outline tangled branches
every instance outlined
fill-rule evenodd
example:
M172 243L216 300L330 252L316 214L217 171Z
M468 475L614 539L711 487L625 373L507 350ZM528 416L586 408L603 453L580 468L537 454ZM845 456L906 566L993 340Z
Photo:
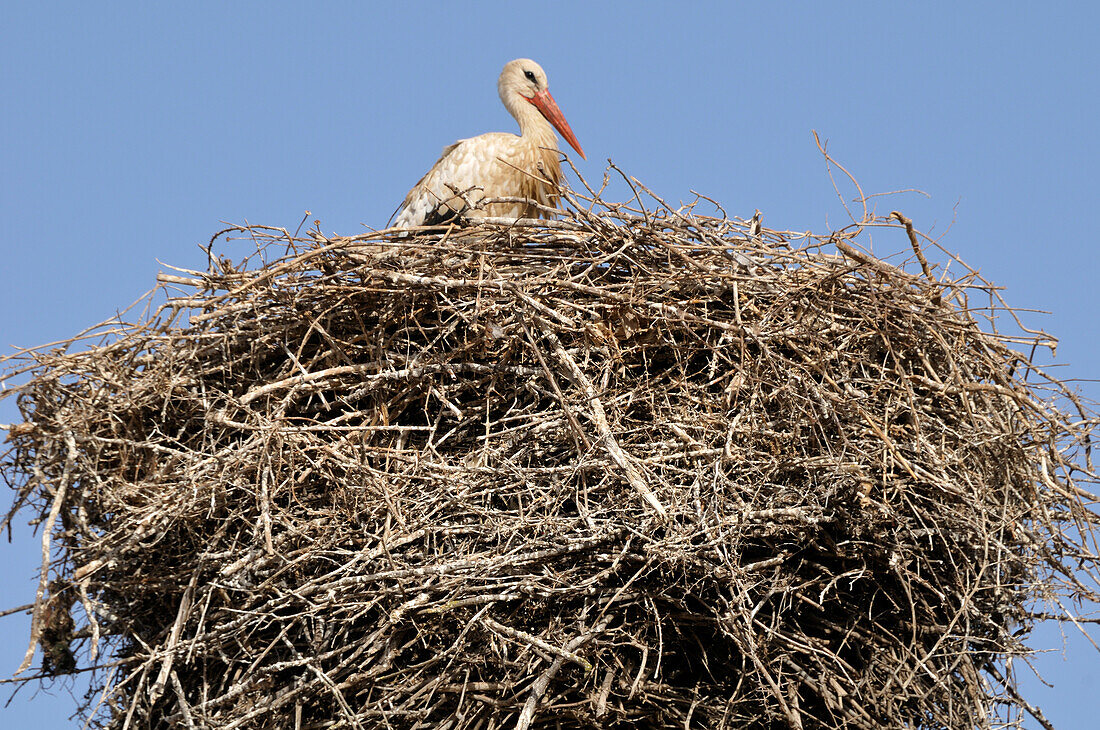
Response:
M854 247L862 231L799 237L682 209L631 210L597 203L554 222L484 222L395 240L385 233L334 239L258 227L233 229L256 247L243 261L216 260L209 271L161 276L167 303L135 323L117 323L91 347L25 353L29 381L17 391L25 422L11 426L2 468L19 510L36 512L54 552L45 560L33 626L50 676L94 665L100 694L85 708L95 724L112 728L498 728L505 727L954 728L1017 724L1026 704L1005 662L1023 654L1037 599L1096 598L1074 571L1096 577L1087 439L1096 421L1059 410L1072 393L1034 368L968 301L992 292L975 274L935 280L923 255L915 273L885 263Z

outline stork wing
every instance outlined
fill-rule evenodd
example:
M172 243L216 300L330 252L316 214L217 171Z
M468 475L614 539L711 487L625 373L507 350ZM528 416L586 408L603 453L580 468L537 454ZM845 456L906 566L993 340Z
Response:
M462 182L457 158L462 156L454 153L465 140L459 140L445 148L437 161L407 194L399 209L394 226L401 227L428 225L436 225L445 222L467 206L448 185L455 187L462 193Z

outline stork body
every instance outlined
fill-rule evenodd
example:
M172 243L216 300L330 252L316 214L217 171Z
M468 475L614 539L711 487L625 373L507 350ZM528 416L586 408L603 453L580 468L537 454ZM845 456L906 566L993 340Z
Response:
M497 203L474 208L482 198L518 197L553 209L558 205L558 188L562 176L555 128L584 159L584 153L547 88L546 74L538 64L528 59L517 59L506 64L498 80L498 91L502 102L520 125L520 134L491 133L461 140L447 147L435 165L408 193L394 223L396 227L437 225L462 213L471 217L489 216L510 217L543 217L547 214L531 203Z

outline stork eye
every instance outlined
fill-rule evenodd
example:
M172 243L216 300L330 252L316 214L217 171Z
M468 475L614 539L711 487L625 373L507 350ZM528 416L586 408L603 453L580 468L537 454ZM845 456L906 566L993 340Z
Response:
M533 72L529 70L525 70L524 73L525 77L530 81L537 84L536 78Z

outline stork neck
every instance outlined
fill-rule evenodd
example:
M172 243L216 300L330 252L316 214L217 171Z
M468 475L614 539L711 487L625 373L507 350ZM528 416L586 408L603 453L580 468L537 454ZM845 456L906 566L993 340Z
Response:
M519 124L521 134L523 138L531 140L539 146L557 148L557 138L552 126L534 105L517 94L514 98L514 102L509 109Z

